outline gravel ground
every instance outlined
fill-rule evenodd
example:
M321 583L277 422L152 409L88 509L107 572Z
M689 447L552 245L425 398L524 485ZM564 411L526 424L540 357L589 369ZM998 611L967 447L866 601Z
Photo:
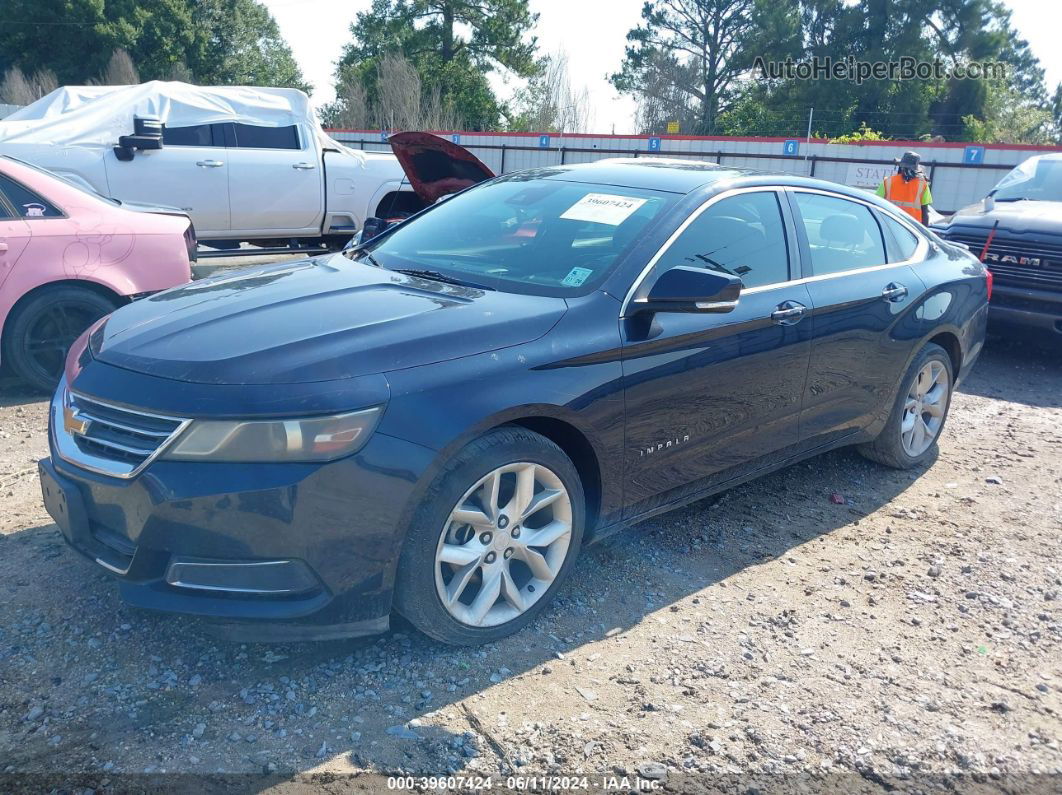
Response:
M875 791L916 786L1048 791L1062 783L1060 613L1062 501L1062 353L995 340L955 400L938 461L921 473L894 473L841 450L637 526L585 551L567 590L531 629L479 650L445 648L401 624L380 638L298 645L233 644L213 639L191 620L138 612L123 606L108 575L67 548L41 505L33 462L46 453L44 402L5 382L0 391L0 772L85 773L105 788L119 773L324 773L379 772L516 774L590 772L650 777L682 792L711 779L745 792L754 780L764 789Z

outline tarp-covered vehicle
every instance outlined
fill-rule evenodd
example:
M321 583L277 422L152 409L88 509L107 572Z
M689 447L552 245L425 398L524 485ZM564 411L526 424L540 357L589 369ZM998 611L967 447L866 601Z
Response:
M201 87L178 82L154 81L134 86L84 86L60 88L0 122L0 152L41 166L115 200L179 207L192 218L200 240L231 248L244 241L265 245L287 245L291 242L340 244L361 228L366 218L386 212L413 212L423 204L404 182L401 166L392 154L355 151L327 136L315 118L307 95L295 89L250 87Z

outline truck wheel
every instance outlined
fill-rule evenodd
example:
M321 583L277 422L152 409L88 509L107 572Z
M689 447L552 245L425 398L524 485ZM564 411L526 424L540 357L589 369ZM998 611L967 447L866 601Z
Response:
M585 511L583 490L575 466L554 442L520 427L504 427L487 433L461 450L432 484L410 524L397 572L395 603L398 612L424 633L446 643L460 645L477 644L497 640L521 629L537 616L568 578L581 544Z
M28 300L16 307L9 320L4 338L4 357L15 373L34 389L49 392L53 390L61 377L70 346L90 325L116 308L117 302L89 288L73 286L56 286L39 291Z

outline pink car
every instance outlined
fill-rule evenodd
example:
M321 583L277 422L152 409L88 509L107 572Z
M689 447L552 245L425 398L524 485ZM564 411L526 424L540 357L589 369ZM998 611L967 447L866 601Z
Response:
M68 347L94 321L134 298L188 282L197 245L190 219L178 210L136 207L108 199L44 170L8 157L0 157L0 351L4 364L35 388L50 390L59 379Z

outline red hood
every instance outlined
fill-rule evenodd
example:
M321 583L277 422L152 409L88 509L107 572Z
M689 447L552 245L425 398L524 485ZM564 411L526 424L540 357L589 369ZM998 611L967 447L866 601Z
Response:
M390 136L388 140L394 152L417 195L429 205L443 196L456 192L495 176L487 166L463 147L433 134L420 132L401 132Z

